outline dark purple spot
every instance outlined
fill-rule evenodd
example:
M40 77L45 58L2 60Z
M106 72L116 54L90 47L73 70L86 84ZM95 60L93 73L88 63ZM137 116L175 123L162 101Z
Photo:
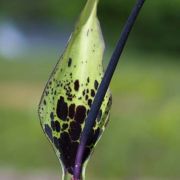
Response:
M88 76L87 80L88 84L90 82L90 78Z
M74 118L75 112L75 104L71 104L69 107L69 116L72 120Z
M63 150L64 149L65 150L68 148L65 148L71 144L71 141L68 133L67 132L63 132L60 137L59 143L60 141L60 146L62 149Z
M97 80L96 80L95 79L94 86L97 91L99 84Z
M91 96L94 97L95 96L95 92L92 88L91 90Z
M75 122L71 122L69 132L71 139L71 140L75 141L79 139L81 131L81 127L79 123Z
M83 97L85 94L85 89L83 92Z
M74 83L74 87L75 91L78 91L79 89L79 80L76 80Z
M86 115L86 108L85 107L80 105L80 107L79 105L76 109L75 120L76 121L80 123L83 123L85 119Z
M111 106L112 104L112 96L110 96L108 102L108 104L106 105Z
M59 147L60 152L64 158L62 159L68 166L67 159L68 159L67 156L70 156L71 152L71 140L69 134L67 132L63 132L61 135L60 140L59 138L60 149Z
M55 121L55 127L57 132L60 132L60 123L57 121Z
M72 58L69 58L68 63L68 67L70 67L72 63Z
M45 129L44 130L47 135L51 141L53 141L52 132L51 127L50 129L49 125L45 124Z
M89 97L88 96L87 94L85 97L85 98L87 101Z
M92 100L90 98L88 101L88 104L91 108L92 102Z
M64 143L68 142L66 143L70 143L70 138L68 133L66 132L65 132L61 134L61 139Z
M72 101L73 98L71 97L66 98L70 101Z
M46 102L46 100L43 101L44 105L48 104Z
M79 144L78 142L72 142L71 147L71 152L72 156L71 156L73 160L72 161L72 165L74 165L75 158L77 153L77 149Z
M51 121L52 120L54 119L54 115L52 111L50 114Z
M55 123L52 119L51 123L51 127L54 132L56 130Z
M63 119L61 120L66 120L68 113L68 107L66 102L64 102L64 98L61 96L57 103L57 107L56 111L58 118Z
M62 126L62 129L63 131L67 129L68 128L68 124L64 123Z

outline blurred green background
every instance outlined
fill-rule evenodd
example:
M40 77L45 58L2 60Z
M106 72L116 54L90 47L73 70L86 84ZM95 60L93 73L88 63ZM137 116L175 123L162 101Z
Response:
M111 114L111 120L107 129L97 147L87 167L87 179L106 179L110 180L123 179L180 179L180 173L180 99L180 24L180 0L167 1L159 0L147 1L138 19L125 49L120 63L111 84L111 89L113 96L113 104ZM58 162L52 149L42 132L37 115L37 107L45 84L67 41L81 10L85 4L86 0L46 0L42 1L14 0L0 0L0 7L0 180L32 179L59 179L61 173ZM105 65L106 66L125 21L136 0L100 0L98 15L100 19L106 42Z

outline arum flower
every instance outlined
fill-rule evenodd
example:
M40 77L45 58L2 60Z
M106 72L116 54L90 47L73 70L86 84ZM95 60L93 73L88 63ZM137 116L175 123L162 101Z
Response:
M52 73L43 93L39 107L39 114L41 125L46 135L51 143L62 166L63 172L63 180L79 180L84 178L85 167L90 156L94 148L102 134L108 122L110 109L112 101L111 95L108 88L113 75L123 50L136 19L145 1L146 0L138 0L131 13L125 25L104 76L103 75L103 71L102 62L104 50L104 43L98 19L96 15L98 0L88 0L86 6L82 12L74 31L64 52Z
M52 145L61 164L63 171L63 179L71 179L73 175L77 151L80 141L81 134L85 125L85 121L103 76L103 69L102 62L105 44L103 39L99 22L97 18L97 8L98 0L88 0L86 5L80 16L79 20L63 54L54 69L47 83L42 96L39 107L39 118L44 132ZM85 151L83 157L83 162L84 168L94 148L102 134L108 122L112 98L109 89L103 101L94 125L89 136L85 147Z

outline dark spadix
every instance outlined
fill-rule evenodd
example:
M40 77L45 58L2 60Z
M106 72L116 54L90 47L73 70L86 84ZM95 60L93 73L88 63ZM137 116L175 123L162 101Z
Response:
M85 146L87 142L89 135L94 124L100 108L102 102L110 83L111 79L113 75L119 60L123 50L128 38L129 34L130 33L132 29L136 19L145 1L146 0L137 0L137 1L126 23L122 32L119 40L112 56L104 76L99 87L92 105L90 111L86 120L85 126L81 135L80 144L78 148L74 170L74 180L80 180L81 178L82 164L82 159L84 152Z

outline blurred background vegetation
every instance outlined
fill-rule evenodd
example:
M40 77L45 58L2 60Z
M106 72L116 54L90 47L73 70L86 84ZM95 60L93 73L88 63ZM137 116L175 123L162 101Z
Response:
M97 147L87 169L87 179L174 179L179 179L180 175L179 169L180 165L180 72L180 1L176 0L169 1L157 0L146 1L146 2L131 35L111 85L113 96L113 105L111 115L111 121L103 137ZM0 179L8 180L26 178L26 173L32 176L38 172L42 175L37 179L57 179L60 174L58 162L50 145L42 133L37 115L37 106L46 81L56 62L64 48L78 16L86 1L82 0L46 0L42 1L14 0L0 0L0 7ZM106 65L126 19L136 0L100 0L98 14L104 34L106 43L105 64ZM11 177L9 172L13 172Z
M141 14L141 18L139 19L134 31L133 39L135 42L136 47L142 48L149 51L150 49L152 50L166 52L167 49L169 53L174 53L174 51L179 52L180 42L178 37L180 26L180 15L179 11L180 5L180 1L178 0L167 1L159 0L150 0L152 1L147 1L144 9ZM63 22L67 24L74 22L77 18L77 17L85 2L85 0L68 1L60 0L47 0L41 1L15 0L13 1L9 0L0 0L0 15L3 16L9 17L16 21L16 22L30 25L31 24L40 24L44 23L46 24L51 23L61 26ZM115 42L128 15L131 8L134 4L135 0L101 0L99 8L99 17L101 21L102 26L106 36L108 44Z

